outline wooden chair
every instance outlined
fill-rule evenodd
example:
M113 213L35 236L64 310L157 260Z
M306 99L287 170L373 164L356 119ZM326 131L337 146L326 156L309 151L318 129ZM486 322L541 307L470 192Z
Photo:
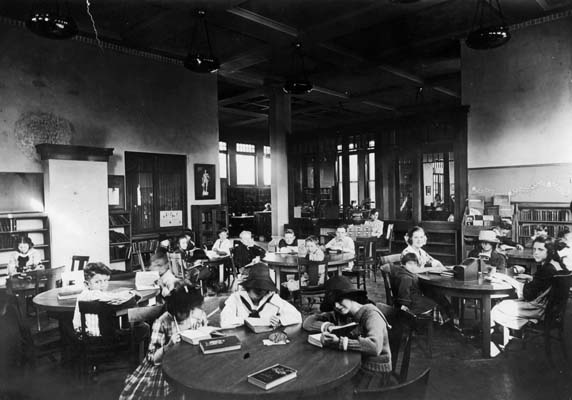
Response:
M377 389L363 389L354 391L353 399L358 400L380 400L384 399L399 400L421 400L426 398L426 391L430 375L430 368L426 368L420 375L409 381L390 386Z
M7 295L7 301L6 310L2 318L2 326L3 334L12 329L19 332L19 346L16 348L11 348L11 352L18 360L14 359L10 361L33 368L36 366L36 361L45 358L49 359L52 362L56 363L61 356L63 349L63 343L57 330L52 330L45 332L41 332L33 333L28 319L23 314L20 309L20 304L17 298L12 295Z
M75 255L73 256L72 257L72 262L70 271L75 271L76 260L78 264L77 266L77 270L83 270L85 265L89 262L89 256L81 256Z
M138 307L130 308L127 310L128 320L131 332L131 349L133 358L132 359L134 366L138 365L144 358L149 344L151 329L154 321L160 316L161 316L165 309L162 305L154 305L156 306Z
M564 334L565 317L569 298L570 289L572 286L572 273L565 275L557 275L552 277L551 289L548 295L548 300L545 313L544 318L536 324L530 322L522 328L523 340L523 349L528 341L538 337L543 337L545 346L546 355L549 361L553 364L552 349L552 340L560 341L563 357L567 360L569 359ZM505 345L508 337L508 328L503 327L503 342Z
M394 223L384 224L384 234L377 240L376 247L376 257L378 261L374 268L374 281L376 281L376 277L375 272L386 262L383 262L383 257L391 254L392 248L393 237Z
M80 371L82 378L86 381L95 374L100 367L105 365L116 366L116 362L121 360L121 355L124 355L124 359L127 363L127 366L131 366L131 361L130 352L132 348L131 343L131 333L130 329L122 329L120 326L120 321L116 314L119 307L111 305L105 302L96 301L78 302L81 319L81 334L79 339L81 360ZM88 314L97 315L100 334L100 336L93 336L89 334L86 323L86 317Z
M329 258L327 255L323 261L310 261L303 258L298 258L298 277L300 284L297 296L300 302L300 308L303 308L304 299L308 299L308 312L312 309L315 304L322 304L325 294L325 285L328 279L328 266ZM307 281L302 282L302 277L307 277Z
M353 267L351 271L343 271L343 275L356 278L356 286L358 289L363 286L363 290L366 290L366 272L370 272L374 269L377 262L375 257L376 253L376 237L361 237L356 239L355 245L356 255Z
M424 313L422 314L413 314L413 328L416 333L424 332L425 339L425 350L429 358L432 358L432 343L434 330L433 327L433 317L432 312L428 314ZM395 300L396 293L394 289L395 286L393 282L391 267L387 264L381 271L384 282L384 286L386 293L387 304L390 305L396 306L396 298Z

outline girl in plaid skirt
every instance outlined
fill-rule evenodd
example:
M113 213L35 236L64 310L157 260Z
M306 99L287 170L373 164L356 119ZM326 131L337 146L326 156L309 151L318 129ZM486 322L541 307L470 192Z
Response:
M120 400L147 399L162 399L169 398L174 394L172 389L164 378L161 363L164 354L169 351L177 343L181 340L179 332L188 329L194 329L207 324L206 314L200 307L204 301L199 289L195 289L189 281L177 281L174 288L166 299L167 311L153 323L148 354L137 369L125 379L125 386L119 398Z

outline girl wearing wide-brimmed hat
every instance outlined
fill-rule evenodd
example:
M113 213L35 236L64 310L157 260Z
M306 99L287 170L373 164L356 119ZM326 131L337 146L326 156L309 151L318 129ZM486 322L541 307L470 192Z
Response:
M495 250L500 243L500 241L496 234L493 230L483 230L479 232L478 240L479 246L471 251L468 256L478 258L485 259L486 264L496 267L498 272L505 273L506 271L506 258Z
M327 281L325 298L321 308L324 312L310 316L303 322L303 328L308 331L315 332L322 332L322 342L324 346L336 348L341 351L354 351L361 352L362 358L360 371L353 379L354 388L383 387L390 383L392 367L388 334L389 324L380 309L370 302L365 291L356 289L354 285L348 278L341 276L335 276ZM333 327L345 324L352 321L356 322L357 326L348 333L337 335L331 332Z
M261 318L269 321L270 325L277 327L281 325L285 326L302 322L301 314L293 305L284 300L275 292L277 289L269 274L269 267L263 263L258 263L251 266L248 276L241 284L245 290L236 291L227 299L221 312L220 319L221 327L244 325L244 320L249 317Z

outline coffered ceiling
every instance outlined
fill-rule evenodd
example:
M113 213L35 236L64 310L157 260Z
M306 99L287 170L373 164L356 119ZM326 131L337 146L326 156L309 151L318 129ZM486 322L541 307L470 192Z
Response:
M225 128L265 129L267 122L268 100L264 88L274 85L280 88L288 75L292 73L294 43L301 42L306 74L315 87L311 94L292 96L293 129L298 132L320 128L334 128L350 124L388 119L421 111L460 106L460 45L473 23L477 0L203 0L58 0L59 8L75 18L82 36L98 40L163 56L181 64L190 49L197 22L196 14L199 9L205 10L213 51L222 63L218 73L218 84L220 125ZM572 15L572 0L501 0L502 11L512 33L530 24L538 24ZM0 3L0 15L6 21L24 21L35 7L50 0L5 0ZM206 44L201 31L193 46L205 49Z

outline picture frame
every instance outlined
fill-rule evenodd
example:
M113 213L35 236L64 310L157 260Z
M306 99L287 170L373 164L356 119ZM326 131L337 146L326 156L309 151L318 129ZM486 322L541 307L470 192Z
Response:
M431 186L425 186L425 192L426 196L430 196L431 194Z
M118 175L108 175L108 204L110 209L125 209L125 181L124 176Z
M216 198L216 177L215 164L194 164L194 178L195 200L207 200Z

